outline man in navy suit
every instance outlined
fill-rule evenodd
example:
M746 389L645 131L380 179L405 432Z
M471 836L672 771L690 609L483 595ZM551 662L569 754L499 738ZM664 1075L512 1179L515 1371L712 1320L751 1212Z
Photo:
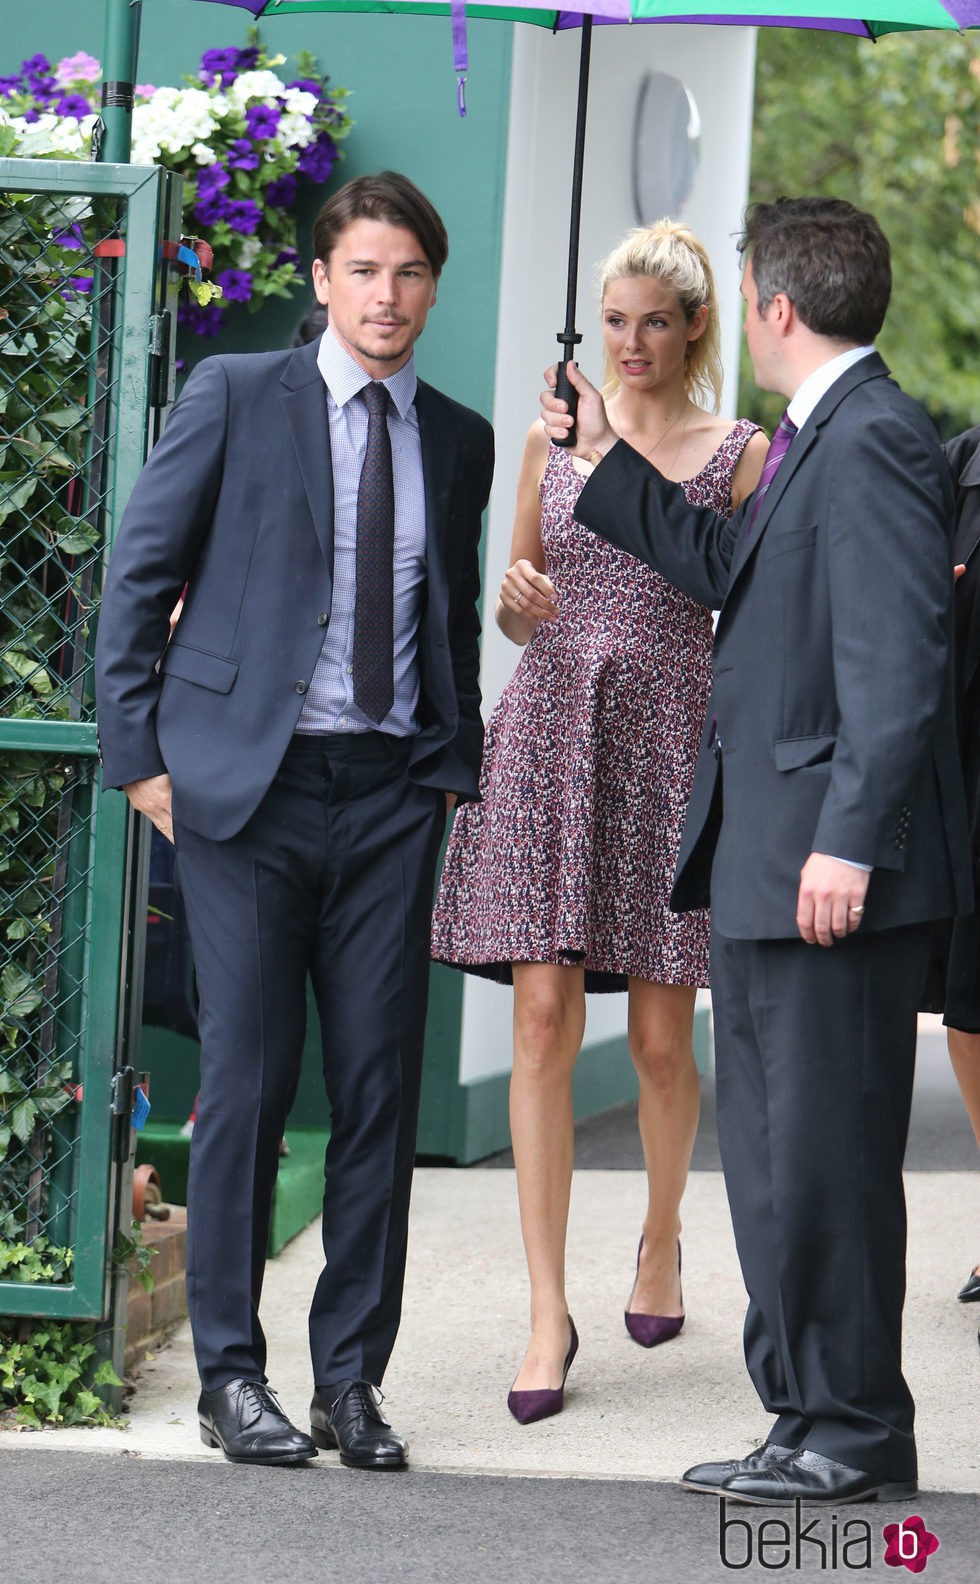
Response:
M906 1232L902 1164L911 1099L917 1012L929 951L930 923L971 905L965 812L957 758L951 670L952 494L942 451L925 413L893 383L872 344L885 317L891 282L888 243L872 217L839 200L803 197L754 207L741 240L747 339L758 383L789 400L757 489L728 522L698 507L610 430L600 395L572 368L580 396L576 452L596 464L575 508L581 522L647 561L694 598L719 609L712 696L675 878L674 907L710 906L719 1139L740 1260L749 1298L744 1345L750 1376L774 1422L763 1445L749 1455L696 1466L682 1477L688 1488L759 1504L904 1499L915 1491L914 1405L900 1366ZM547 394L543 419L553 439L567 431L566 404Z
M196 368L133 492L110 557L96 645L98 712L104 778L174 842L200 993L201 1081L189 1176L188 1297L201 1386L201 1438L236 1462L295 1463L334 1447L350 1467L402 1468L408 1448L380 1415L377 1395L400 1321L427 995L430 907L440 838L451 801L476 797L482 745L479 684L478 543L494 462L487 421L416 379L413 358L449 248L435 208L404 176L387 172L354 180L328 200L315 221L313 282L330 324L315 343L282 353L212 357ZM304 1038L308 974L318 1003L331 1123L323 1214L325 1265L312 1300L310 1338L315 1388L309 1437L291 1424L265 1381L266 1347L258 1313L280 1137L296 1090ZM168 645L168 617L186 584L183 613Z

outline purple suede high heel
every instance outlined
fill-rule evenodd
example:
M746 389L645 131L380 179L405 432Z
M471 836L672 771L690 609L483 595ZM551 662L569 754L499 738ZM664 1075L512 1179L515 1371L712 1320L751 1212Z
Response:
M631 1338L644 1348L650 1348L675 1338L683 1327L685 1317L650 1315L638 1313L630 1313L628 1307L624 1314L626 1329ZM637 1273L643 1248L643 1237L641 1236L637 1256ZM681 1246L678 1238L678 1274L680 1279L681 1269Z
M579 1341L574 1322L569 1314L570 1344L564 1361L562 1383L558 1389L541 1389L521 1391L511 1390L506 1403L511 1413L520 1424L525 1425L554 1415L562 1411L564 1399L564 1388L568 1373L578 1349Z

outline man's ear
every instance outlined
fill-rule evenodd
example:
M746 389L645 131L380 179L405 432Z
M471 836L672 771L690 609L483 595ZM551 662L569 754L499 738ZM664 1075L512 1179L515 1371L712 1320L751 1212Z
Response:
M791 299L784 292L776 292L773 297L767 311L767 316L774 325L784 334L791 329L796 319L796 311Z
M329 303L329 283L327 267L321 259L315 259L312 268L312 276L315 296L320 304L326 307Z

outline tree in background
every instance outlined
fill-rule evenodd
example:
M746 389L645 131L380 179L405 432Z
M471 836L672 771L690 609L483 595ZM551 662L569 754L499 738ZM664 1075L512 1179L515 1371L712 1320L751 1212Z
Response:
M844 198L875 214L892 245L894 283L892 301L878 347L902 386L926 406L944 439L980 421L980 41L975 34L890 34L873 45L842 36L771 28L759 30L750 200L759 201L812 192ZM743 349L740 410L773 430L783 402L755 391L751 365Z

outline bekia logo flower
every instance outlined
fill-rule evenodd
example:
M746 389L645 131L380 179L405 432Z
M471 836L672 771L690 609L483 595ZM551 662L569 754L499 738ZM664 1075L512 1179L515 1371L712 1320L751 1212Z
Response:
M939 1549L940 1542L937 1536L926 1529L923 1519L915 1514L896 1524L884 1525L883 1535L886 1545L884 1560L886 1564L893 1567L904 1566L913 1573L922 1573L926 1567L929 1556Z

